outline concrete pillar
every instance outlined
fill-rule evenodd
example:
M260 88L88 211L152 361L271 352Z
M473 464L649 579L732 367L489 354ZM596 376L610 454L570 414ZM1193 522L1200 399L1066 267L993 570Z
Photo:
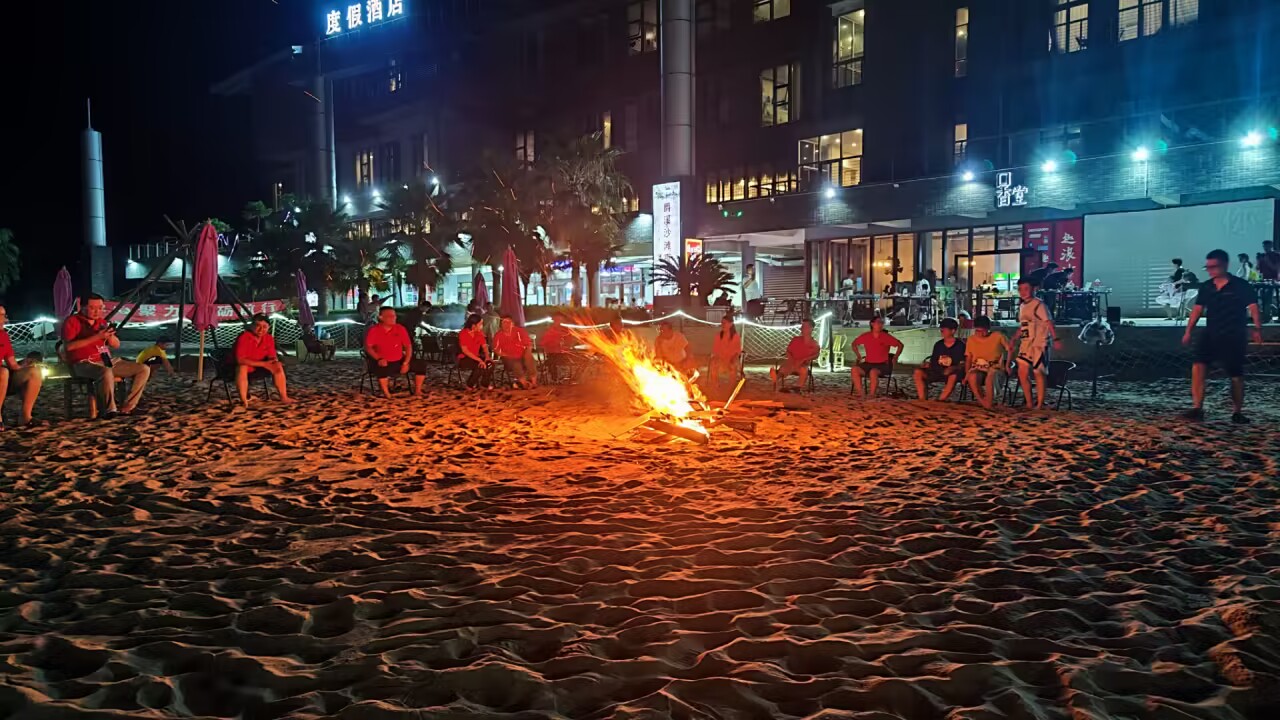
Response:
M665 179L691 178L695 173L694 160L694 105L695 41L693 0L661 0L661 30L660 34L662 115L663 115L662 173Z
M741 262L741 275L738 279L739 291L739 307L745 308L746 297L743 282L746 276L747 266L755 263L755 254L754 247L748 242L740 242ZM757 267L757 282L762 280L761 268Z
M106 240L104 179L101 134L89 127L82 134L81 142L82 150L84 233L84 244L89 247L106 247Z
M312 143L314 153L313 166L308 190L313 200L320 201L334 202L337 196L336 187L336 169L334 159L332 101L328 88L330 83L324 75L318 74L313 78L312 93L316 99L313 118Z

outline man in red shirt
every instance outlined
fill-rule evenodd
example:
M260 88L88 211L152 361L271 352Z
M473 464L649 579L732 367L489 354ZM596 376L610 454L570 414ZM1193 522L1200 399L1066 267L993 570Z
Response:
M93 293L82 305L81 312L66 319L61 332L67 362L73 375L94 381L97 394L97 407L103 410L105 418L118 415L115 394L116 379L132 379L132 386L124 404L118 413L129 415L135 410L149 379L150 367L127 360L112 359L111 350L121 347L115 328L105 323L105 299Z
M537 369L532 352L532 342L526 330L516 326L510 315L502 314L499 331L494 335L493 346L494 352L500 359L514 383L525 389L536 388Z
M794 374L799 377L799 388L803 389L807 384L810 364L817 359L820 353L820 346L812 336L814 325L811 319L804 319L801 324L801 334L790 341L785 352L785 357L780 367L770 369L770 375L775 391L785 388L785 379Z
M364 346L368 361L368 372L376 379L385 398L390 399L389 378L409 374L412 369L414 383L413 396L419 396L425 379L425 367L412 367L413 345L406 327L398 323L394 307L384 307L379 310L377 323L367 329Z
M892 374L894 363L904 347L902 342L884 330L884 318L876 315L871 322L870 331L861 334L851 344L851 352L856 358L852 372L853 388L858 397L864 397L863 382L864 377L868 380L870 387L869 391L872 398L876 397L879 378Z
M539 337L539 344L545 355L547 373L551 383L558 383L561 368L568 368L571 376L574 367L581 359L580 354L572 352L573 336L569 329L564 326L565 315L557 312L552 317L552 325Z
M0 432L4 429L2 408L11 384L15 391L22 390L22 406L19 424L24 426L33 424L32 415L33 408L42 386L42 377L39 367L24 367L18 363L10 338L4 327L7 321L6 308L0 304Z
M237 366L236 384L242 407L247 408L249 404L249 381L252 375L262 372L269 373L283 403L291 403L287 390L284 369L278 358L274 338L269 334L270 324L268 317L262 314L255 314L252 319L250 328L241 333L234 344L234 356Z

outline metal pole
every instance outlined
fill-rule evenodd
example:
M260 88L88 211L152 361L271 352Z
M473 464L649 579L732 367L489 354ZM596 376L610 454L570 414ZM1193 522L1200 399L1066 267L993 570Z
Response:
M185 315L185 307L187 294L188 270L189 265L187 261L189 249L184 240L181 262L182 262L180 287L179 292L179 305L175 347L175 355L177 367L177 372L181 372L181 360L183 343L182 339L183 323Z

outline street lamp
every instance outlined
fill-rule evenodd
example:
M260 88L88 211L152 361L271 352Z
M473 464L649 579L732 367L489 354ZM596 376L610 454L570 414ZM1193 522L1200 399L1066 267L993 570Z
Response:
M1057 165L1056 161L1052 160L1047 160L1042 164L1041 169L1046 173L1054 173L1057 169Z
M834 199L837 193L834 187L827 187L824 192L826 199Z
M1241 143L1242 147L1247 148L1255 148L1260 146L1263 141L1263 135L1259 132L1255 130L1249 132L1242 138Z
M968 182L972 182L975 178L974 172L970 170L963 171L962 177L963 181Z
M1138 147L1132 154L1132 159L1136 162L1145 162L1149 160L1150 156L1150 151L1145 147Z

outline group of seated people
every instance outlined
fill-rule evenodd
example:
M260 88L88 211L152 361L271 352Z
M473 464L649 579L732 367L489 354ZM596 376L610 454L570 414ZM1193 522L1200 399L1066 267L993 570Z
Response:
M1001 333L993 330L991 320L985 316L974 318L972 334L967 341L957 338L959 323L953 318L944 318L940 324L941 339L936 342L929 358L912 373L918 400L927 400L930 385L941 383L943 387L938 400L948 401L961 381L965 383L982 406L990 410L994 404L995 381L1002 372L1016 372L1028 408L1043 408L1046 394L1050 347L1061 348L1056 329L1044 303L1034 296L1034 285L1021 280L1018 290L1022 300L1019 311L1019 331L1013 343ZM904 344L885 329L883 316L872 318L869 330L856 337L850 344L852 389L860 397L876 397L881 379L891 376ZM792 376L798 377L801 389L806 386L811 366L819 358L820 346L814 338L812 321L804 320L800 334L789 343L783 361L769 372L776 391Z

